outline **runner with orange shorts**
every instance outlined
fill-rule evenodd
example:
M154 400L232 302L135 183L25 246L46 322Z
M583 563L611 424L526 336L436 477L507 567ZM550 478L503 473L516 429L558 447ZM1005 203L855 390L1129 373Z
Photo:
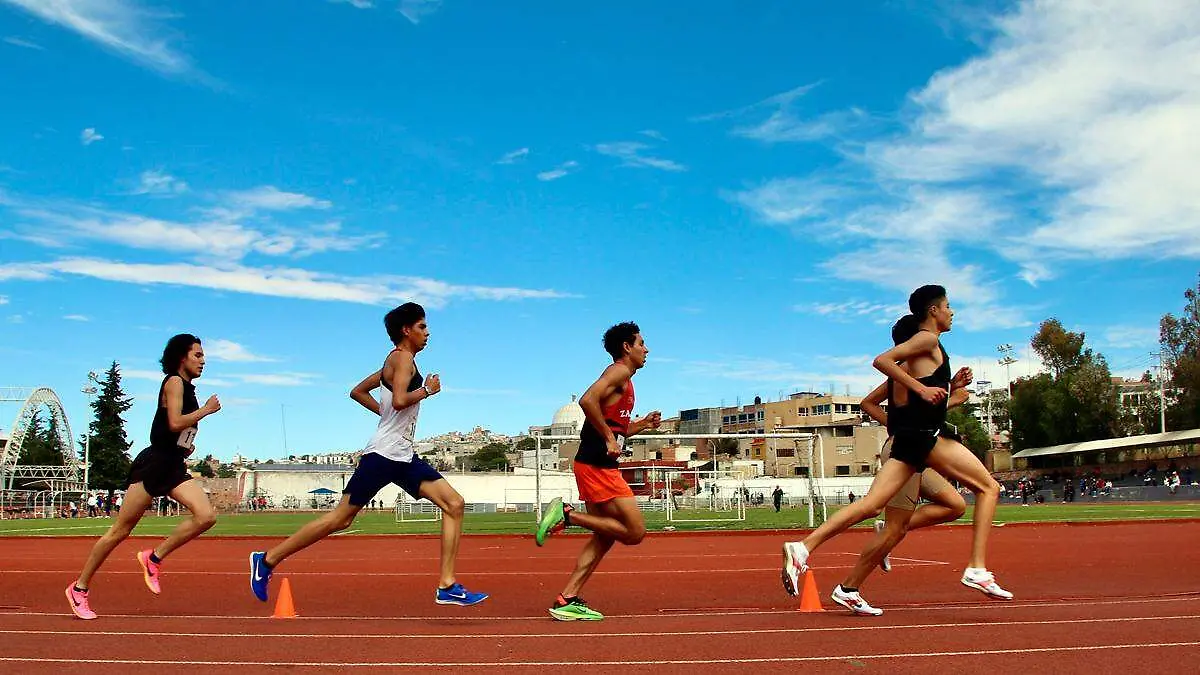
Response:
M636 420L631 419L635 398L632 377L646 362L648 351L636 323L626 322L611 327L604 335L604 347L614 361L579 400L586 418L581 433L580 447L575 459L574 470L580 499L586 504L586 512L577 512L557 498L549 504L536 529L536 542L540 547L549 535L571 526L582 527L594 533L578 557L575 570L549 610L550 616L559 621L602 620L604 615L589 607L579 594L583 586L616 541L630 546L639 544L645 536L645 523L632 491L620 473L618 459L623 451L626 438L650 428L659 428L662 413L656 411Z

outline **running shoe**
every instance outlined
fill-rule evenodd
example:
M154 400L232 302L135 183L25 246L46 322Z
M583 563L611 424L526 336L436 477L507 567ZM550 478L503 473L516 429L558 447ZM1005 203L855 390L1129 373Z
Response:
M848 609L856 615L875 616L883 615L883 610L869 605L861 596L857 591L853 592L845 592L840 584L834 587L831 598L834 602Z
M564 504L561 498L555 497L547 506L536 528L535 539L538 546L542 546L549 535L563 530L566 526L566 521L570 508Z
M434 599L437 604L447 605L470 606L477 604L488 598L489 594L468 591L460 583L456 583L447 588L438 588Z
M964 573L961 579L961 583L966 586L981 591L990 598L1005 600L1013 600L1013 594L999 586L996 582L992 573L982 568L968 568Z
M78 618L86 620L96 619L97 615L90 609L87 590L80 591L75 588L74 582L65 589L65 594L73 612Z
M809 552L802 542L788 542L783 545L784 563L781 575L783 585L786 592L792 596L798 596L800 592L800 578L808 569L807 560L809 556Z
M883 572L890 572L892 567L890 560L890 553L885 554L881 561L879 566ZM874 520L874 531L878 534L884 531L886 524L884 520Z
M568 601L561 594L549 611L550 615L556 620L563 621L598 621L604 618L602 614L588 606L582 598L576 597Z
M143 570L143 576L145 584L152 593L157 594L161 594L160 579L160 573L161 563L156 563L151 560L151 555L154 549L149 549L138 552L137 559Z
M250 567L250 584L253 594L261 601L266 602L268 598L269 583L273 568L269 566L265 563L265 552L252 552L249 557Z

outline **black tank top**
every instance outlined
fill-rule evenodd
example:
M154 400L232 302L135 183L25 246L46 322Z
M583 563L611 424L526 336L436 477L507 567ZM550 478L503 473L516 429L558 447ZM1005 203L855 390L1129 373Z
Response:
M948 354L939 341L938 346L942 356L942 363L932 374L915 379L925 386L944 389L948 395L939 403L932 406L914 392L909 391L906 405L894 405L893 381L888 379L888 398L889 402L888 421L888 432L893 435L897 432L936 432L940 430L946 419L948 399L952 377Z
M150 437L150 447L155 450L186 456L190 455L194 448L194 440L197 430L195 426L180 432L172 432L168 426L167 410L163 401L163 392L167 381L176 374L165 378L160 386L158 397L158 406L152 422ZM190 381L183 380L183 396L181 414L186 415L198 410L199 408L194 386Z

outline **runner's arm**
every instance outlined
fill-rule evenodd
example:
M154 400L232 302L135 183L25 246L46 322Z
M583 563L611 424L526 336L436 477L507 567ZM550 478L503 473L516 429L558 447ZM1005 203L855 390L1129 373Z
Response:
M579 403L585 414L587 420L606 442L615 442L615 437L604 417L601 402L615 392L630 379L632 374L628 368L615 364L608 367L597 381L589 387L580 399Z
M919 355L931 353L937 343L937 337L927 332L922 332L907 341L881 354L874 359L873 366L887 377L903 385L929 403L936 403L946 396L945 390L925 386L902 368L898 364Z
M351 390L350 394L350 398L377 415L381 415L380 404L371 393L382 384L382 368L366 377Z
M171 376L164 385L163 392L167 417L168 429L173 433L178 433L197 425L199 421L212 412L208 403L193 412L186 415L182 414L183 394L183 379L177 376Z
M405 351L395 351L387 358L394 365L391 379L392 391L392 405L395 410L400 411L423 400L431 395L430 391L425 387L418 388L411 392L407 391L408 385L416 371L412 354Z
M887 382L884 382L871 391L860 403L860 409L872 419L883 426L887 426L887 412L882 408L881 403L886 399L887 393Z

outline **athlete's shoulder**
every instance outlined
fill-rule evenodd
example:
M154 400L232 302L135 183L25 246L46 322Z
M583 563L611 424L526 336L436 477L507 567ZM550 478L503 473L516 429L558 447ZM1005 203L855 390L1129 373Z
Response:
M415 363L414 355L408 351L399 349L395 349L390 352L385 360L385 363L394 367L397 366L411 364Z
M613 363L607 367L602 375L602 378L610 379L618 383L622 383L631 380L633 372L627 365L620 363Z

